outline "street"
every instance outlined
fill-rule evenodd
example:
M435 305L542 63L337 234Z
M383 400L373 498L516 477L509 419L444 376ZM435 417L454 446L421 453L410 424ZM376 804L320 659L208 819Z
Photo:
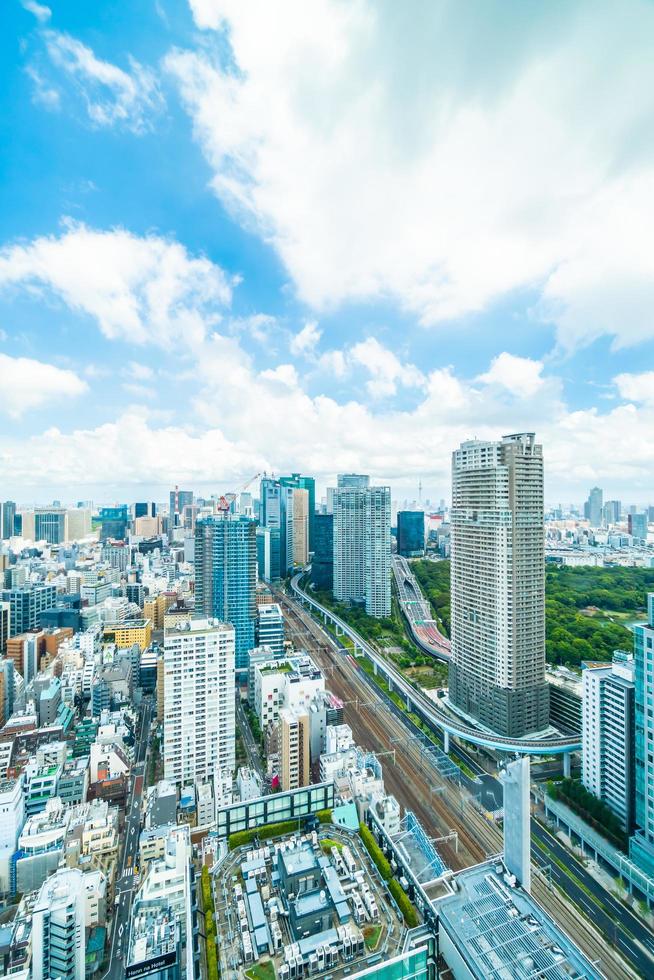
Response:
M120 845L116 869L115 896L118 900L114 907L109 966L102 980L121 980L124 976L124 964L123 959L127 952L131 906L135 887L134 869L138 862L141 808L147 752L151 722L154 706L152 699L145 699L142 706L135 743L135 761L132 773L132 782L126 808L124 829Z

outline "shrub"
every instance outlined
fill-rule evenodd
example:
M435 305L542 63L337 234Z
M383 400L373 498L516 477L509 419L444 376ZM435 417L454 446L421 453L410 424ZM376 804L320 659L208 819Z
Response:
M392 874L390 865L376 841L372 833L364 823L360 823L359 832L365 847L383 879L388 882L391 878Z
M394 877L388 884L389 890L400 910L406 924L410 928L414 928L419 924L419 920L417 912L404 890L399 883Z

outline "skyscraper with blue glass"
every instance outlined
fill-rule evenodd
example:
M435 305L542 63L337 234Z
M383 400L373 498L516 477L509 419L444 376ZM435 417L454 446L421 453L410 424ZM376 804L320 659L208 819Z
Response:
M225 514L197 520L195 531L195 614L231 623L235 630L235 665L237 674L247 673L250 651L255 645L255 629L257 614L255 595L257 557L256 524L252 519Z
M648 874L654 876L654 593L649 593L647 599L648 623L634 627L635 697L635 821L638 829L630 841L630 857Z

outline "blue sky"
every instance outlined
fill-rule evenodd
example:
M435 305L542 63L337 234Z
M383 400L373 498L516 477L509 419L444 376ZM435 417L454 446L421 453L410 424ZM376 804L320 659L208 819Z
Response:
M594 482L627 501L654 502L654 222L654 74L650 54L654 9L650 4L552 3L326 2L240 3L236 0L142 0L96 3L5 0L0 15L0 408L0 494L27 501L161 497L175 481L202 490L234 488L261 470L314 472L323 487L342 469L361 469L392 485L397 497L414 496L419 478L432 499L448 494L450 452L460 439L534 428L544 442L550 501L581 499Z

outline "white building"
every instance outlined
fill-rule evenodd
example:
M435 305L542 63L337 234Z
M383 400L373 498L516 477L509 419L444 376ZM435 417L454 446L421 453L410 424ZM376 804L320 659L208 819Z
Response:
M280 711L285 708L306 713L318 693L325 690L325 678L309 656L303 655L268 662L264 661L255 665L254 674L254 696L253 703L262 731L266 730L270 724L278 720Z
M338 476L338 487L333 494L334 526L334 596L338 601L365 604L366 613L377 618L389 617L391 610L391 554L390 531L391 504L389 487L369 487L367 477L346 474Z
M177 624L165 630L164 649L164 731L163 746L165 778L179 786L213 777L216 769L235 770L235 632L232 626L210 619L198 619Z
M22 785L23 779L22 775L15 779L0 779L0 894L7 894L10 889L10 863L17 846L18 839L25 820L25 809L23 789Z
M630 655L616 653L612 663L584 663L583 668L582 725L582 782L587 789L607 804L619 819L625 832L629 833L633 827L635 795L634 776L634 662Z
M60 977L69 980L85 980L85 942L86 892L83 873L78 869L59 869L43 883L32 914L32 980L49 980Z
M542 446L536 443L533 432L506 436L499 442L466 441L453 453L451 531L452 652L449 673L449 698L456 708L504 736L519 737L546 729L549 722L549 696L545 676L545 608L543 472Z
M284 620L281 608L278 603L268 603L259 606L257 612L257 641L259 646L265 646L271 649L277 657L281 657L284 653Z

